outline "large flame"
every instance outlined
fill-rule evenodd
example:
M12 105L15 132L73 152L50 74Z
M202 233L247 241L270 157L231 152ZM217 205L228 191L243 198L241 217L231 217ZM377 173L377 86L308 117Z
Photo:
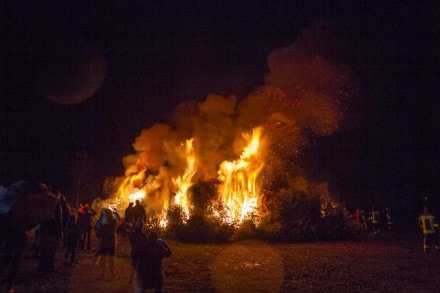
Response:
M245 217L256 213L259 202L259 196L258 191L257 178L264 166L264 162L259 155L261 132L261 128L255 128L251 137L247 134L242 134L248 142L239 159L232 161L225 161L220 165L219 178L223 183L221 189L221 198L230 212L230 220L237 222L243 221Z
M188 198L188 192L189 188L193 185L192 179L195 174L197 170L196 165L196 160L194 155L193 140L194 139L190 139L186 141L186 155L187 167L186 167L183 175L176 178L174 182L177 187L177 192L174 199L176 204L182 207L186 214L189 215L190 204Z
M219 199L227 209L228 213L227 217L224 221L240 223L248 216L258 214L259 196L258 176L265 165L262 157L260 153L262 131L262 127L256 127L251 133L243 133L242 135L246 144L239 158L232 161L224 161L220 164L218 172L218 178L221 182L219 190ZM183 174L172 179L175 191L173 202L182 208L187 217L190 215L191 205L188 192L190 188L194 183L194 176L197 171L197 162L193 143L193 139L187 139L185 145L185 158L186 164ZM156 181L145 178L145 172L140 172L126 177L119 186L117 200L111 205L117 205L140 200L148 206L149 202L148 194L153 193L160 187ZM154 215L154 218L158 218L162 226L166 225L164 214L168 207L168 201L164 200L160 211Z
M259 216L269 196L280 189L289 189L298 191L300 187L291 179L300 177L307 181L307 176L296 160L312 138L334 133L342 122L343 113L347 108L350 96L355 92L348 68L325 59L326 48L314 47L314 42L323 38L319 25L309 30L293 45L273 51L268 58L268 71L261 86L239 101L235 96L225 97L211 93L203 103L185 102L177 106L170 120L170 125L158 124L142 131L133 144L135 154L124 157L123 162L126 169L126 178L115 180L118 190L112 202L124 207L131 201L142 198L147 213L151 219L159 219L161 225L165 225L164 215L170 204L180 205L187 216L191 216L192 205L190 191L193 185L203 181L219 180L217 204L219 210L212 211L231 223L239 223L249 217ZM317 193L309 187L300 190L310 194ZM317 31L319 38L309 36ZM213 209L217 205L210 196Z

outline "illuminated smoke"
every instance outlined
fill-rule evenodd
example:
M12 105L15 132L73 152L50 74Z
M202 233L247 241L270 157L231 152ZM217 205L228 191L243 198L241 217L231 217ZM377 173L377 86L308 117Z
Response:
M147 212L159 214L171 204L187 202L188 198L182 193L199 180L219 179L219 170L227 165L237 164L249 142L248 136L256 129L261 130L258 152L252 160L261 160L253 165L262 168L255 176L263 172L265 179L251 178L261 188L270 181L270 176L287 176L286 180L292 189L310 191L317 186L321 195L329 192L320 190L327 184L311 184L305 175L294 171L301 168L292 164L292 158L298 157L306 146L311 136L330 135L336 131L342 120L350 93L349 71L345 66L334 64L326 58L322 40L328 40L328 32L320 26L312 26L293 45L273 51L268 57L268 65L269 71L265 77L265 83L239 102L235 96L225 97L213 94L209 95L203 103L186 102L176 107L170 125L158 124L142 131L133 144L135 153L124 157L125 178L117 196L127 201L122 194L136 192L140 189L144 190L147 204ZM141 172L145 172L135 189L129 178ZM223 192L223 201L229 201L232 197ZM189 179L189 185L182 189L182 183ZM187 141L191 141L190 154ZM184 207L188 213L188 203Z

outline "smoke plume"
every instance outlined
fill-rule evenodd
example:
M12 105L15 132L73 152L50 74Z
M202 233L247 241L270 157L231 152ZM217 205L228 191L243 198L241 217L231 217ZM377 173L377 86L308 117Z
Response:
M334 50L335 42L331 41L329 29L321 25L313 25L306 29L295 44L274 50L267 58L268 70L262 85L241 100L234 96L225 97L211 93L201 104L193 101L183 103L177 106L169 125L157 124L142 131L133 144L135 153L124 157L123 161L127 176L147 170L153 174L157 174L156 179L161 188L150 194L150 200L154 198L158 201L172 201L173 186L171 178L175 178L183 174L187 165L186 140L193 139L193 152L198 165L193 181L217 178L219 167L224 160L237 160L247 142L245 134L251 132L254 127L262 127L262 144L260 157L265 161L264 173L266 182L276 175L284 176L290 187L300 189L322 189L322 184L311 185L294 162L308 143L311 137L330 135L336 132L343 119L352 90L350 72L346 66L332 62L329 58ZM328 53L325 47L331 43Z

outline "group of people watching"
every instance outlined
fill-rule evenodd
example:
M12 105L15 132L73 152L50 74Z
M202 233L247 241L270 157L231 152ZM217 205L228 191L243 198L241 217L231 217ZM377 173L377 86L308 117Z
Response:
M67 224L64 226L63 241L65 251L64 258L64 263L67 265L72 265L75 259L77 249L82 250L86 249L89 250L91 249L90 243L91 239L92 223L92 217L97 213L89 207L88 203L85 204L80 204L78 208L78 214L77 219L73 213L68 214Z
M132 268L129 280L129 284L132 284L134 292L143 292L147 289L153 289L157 292L163 292L164 274L162 268L162 259L171 256L171 250L163 238L158 238L157 232L151 231L147 234L143 231L144 223L142 219L138 218L130 235L130 242L132 249L132 262L131 260Z
M367 231L370 230L376 236L380 234L383 229L386 229L387 231L391 231L394 223L390 210L386 207L383 211L373 206L369 212L367 213L363 210L356 209L355 213L352 216L356 223L357 227L361 230Z
M171 250L163 238L159 238L156 231L145 231L146 211L139 200L135 200L135 203L131 202L125 210L125 231L128 233L132 250L131 259L132 270L130 274L129 283L133 288L134 292L143 292L147 289L153 289L157 292L162 292L163 288L164 276L162 269L162 259L171 256Z
M55 269L55 258L58 248L63 247L64 251L64 266L73 266L78 250L91 250L91 233L94 228L98 244L98 248L94 257L94 262L99 268L99 275L102 280L113 280L115 276L115 264L114 259L117 240L116 234L120 223L115 218L114 210L107 208L101 209L99 218L94 226L93 216L97 213L86 204L80 204L76 213L67 203L65 197L58 192L57 196L59 200L55 210L53 218L38 224L33 230L33 247L27 247L34 251L34 257L38 258L38 269L43 273L49 273ZM162 258L171 256L171 250L158 236L157 232L151 231L147 234L142 230L146 217L145 210L140 201L136 199L135 204L131 203L125 212L125 221L129 228L126 236L130 236L130 243L132 247L131 264L132 270L129 278L129 282L136 292L143 292L148 288L154 288L156 292L162 292L163 284L163 275L161 263ZM15 238L4 245L4 256L0 265L2 276L7 284L6 288L11 288L17 272L18 264L21 259L21 254L30 241L25 234L11 233ZM2 275L8 270L8 275Z

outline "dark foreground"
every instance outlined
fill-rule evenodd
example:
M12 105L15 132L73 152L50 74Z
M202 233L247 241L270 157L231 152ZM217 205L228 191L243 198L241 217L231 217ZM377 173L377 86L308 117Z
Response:
M165 292L346 292L438 292L440 285L440 252L428 254L424 254L421 247L421 237L417 234L385 235L382 239L373 241L296 244L269 244L259 241L250 240L229 244L196 245L173 242L168 243L174 253L170 258L164 260L164 268L166 275ZM36 272L37 260L28 258L24 259L14 288L19 292L132 292L131 287L127 285L130 268L130 248L126 238L119 237L116 259L116 279L112 281L98 281L98 272L91 262L95 251L80 252L73 267L63 267L60 248L57 257L57 271L44 276Z

